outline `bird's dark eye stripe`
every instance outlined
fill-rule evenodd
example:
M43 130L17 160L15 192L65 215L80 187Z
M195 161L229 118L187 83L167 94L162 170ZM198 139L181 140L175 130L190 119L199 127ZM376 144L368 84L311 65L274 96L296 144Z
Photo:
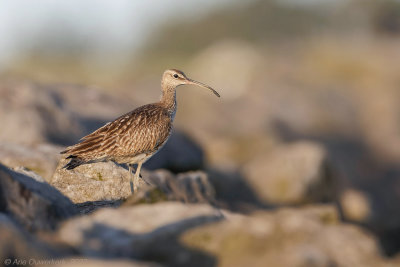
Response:
M178 78L179 77L178 74L174 74L174 76L173 74L174 78Z

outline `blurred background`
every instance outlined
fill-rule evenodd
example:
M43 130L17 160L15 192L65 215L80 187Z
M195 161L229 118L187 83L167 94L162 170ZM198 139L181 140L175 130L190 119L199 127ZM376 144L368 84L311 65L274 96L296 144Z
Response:
M381 257L397 258L400 247L400 98L400 0L323 0L181 1L175 0L129 1L84 0L62 1L0 1L0 120L1 162L13 165L6 155L13 145L37 146L45 143L61 147L76 142L80 137L110 120L143 104L157 101L160 94L160 79L164 70L170 68L182 69L189 77L210 85L222 94L219 100L205 90L189 86L178 88L178 111L175 119L176 137L200 150L201 162L183 166L179 163L161 166L176 172L197 169L205 169L214 185L219 199L226 207L247 212L252 210L249 203L265 207L296 206L324 202L336 203L342 220L357 225L370 232L378 242ZM35 165L30 167L46 177L46 171ZM186 159L191 156L177 150Z

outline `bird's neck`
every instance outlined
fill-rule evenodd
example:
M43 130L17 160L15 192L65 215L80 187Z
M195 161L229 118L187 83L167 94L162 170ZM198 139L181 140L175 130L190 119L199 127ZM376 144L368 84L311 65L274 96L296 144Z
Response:
M163 90L163 91L160 102L162 106L168 110L170 112L172 117L174 117L176 110L177 106L176 99L176 93L175 88L167 88L167 90Z

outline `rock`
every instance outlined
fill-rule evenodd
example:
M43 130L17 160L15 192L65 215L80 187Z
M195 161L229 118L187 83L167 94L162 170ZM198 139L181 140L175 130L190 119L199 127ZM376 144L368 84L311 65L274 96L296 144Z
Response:
M58 143L70 142L78 137L82 133L78 118L69 110L63 105L59 94L46 88L33 83L23 82L9 83L0 85L0 121L1 125L7 125L0 133L0 140L4 142L8 142L26 144L35 144L50 141Z
M12 168L12 170L18 173L22 174L31 178L38 182L45 182L44 178L39 175L31 170L27 168L23 167L19 166L21 167L18 167Z
M106 200L94 201L90 201L79 203L76 204L76 205L78 209L81 214L87 214L91 213L96 210L101 208L110 207L116 208L120 206L123 202L123 199L120 199L116 200Z
M179 239L181 233L195 227L217 221L222 219L211 206L202 204L185 204L174 202L164 202L153 204L144 204L131 207L121 207L117 209L107 208L101 209L89 215L75 218L67 221L59 228L58 239L70 246L74 246L81 255L86 256L109 258L111 257L135 259L149 261L156 261L169 266L187 266L197 262L197 266L211 266L216 263L211 255L199 253L195 250L182 246Z
M353 225L341 224L338 219L338 215L334 206L326 205L320 205L302 208L283 208L276 211L265 211L256 213L250 216L236 215L227 216L226 220L202 226L189 230L183 234L181 240L186 245L216 256L220 266L319 266L386 266L387 261L381 257L376 241L370 234Z
M74 84L51 84L51 91L55 91L59 95L62 100L64 105L70 110L74 111L74 113L79 114L80 120L84 127L86 132L90 132L103 124L104 122L112 120L129 111L135 106L139 106L139 104L134 100L127 96L126 92L118 93L114 89L108 92L102 88L95 86L85 86Z
M72 202L57 190L46 183L36 181L32 178L17 172L11 170L0 163L0 212L10 213L19 223L31 231L53 229L60 220L65 219L77 213L76 209Z
M0 142L0 162L7 166L15 169L22 170L21 166L22 167L28 170L33 171L43 177L47 181L51 178L55 170L60 157L59 153L62 149L61 147L53 145L48 144L30 145L30 146L19 144Z
M144 174L146 178L151 184L146 186L144 189L133 195L126 201L124 205L130 205L138 203L153 203L167 200L170 201L179 201L187 203L208 203L215 204L215 192L213 187L209 182L207 174L201 171L197 171L184 173L180 173L175 176L170 172L166 170L159 170L151 172L145 172Z
M228 102L242 97L249 92L253 85L254 79L254 75L260 67L262 62L260 59L260 51L250 43L233 39L231 40L223 40L215 43L205 49L193 58L192 63L192 68L194 73L198 73L199 77L206 77L214 87L219 89L221 94ZM237 61L241 63L239 67Z
M138 192L132 196L130 189L130 175L128 170L112 162L104 162L82 165L72 170L67 170L62 168L69 160L62 159L59 164L50 183L76 203L95 202L100 205L119 205L113 201L129 198L131 198L126 202L130 204L147 202L151 203L168 200L177 200L187 202L205 202L210 203L214 201L214 190L205 173L200 171L194 172L182 173L175 175L166 170L148 171L142 169L141 174L144 179L140 179L140 187ZM82 207L84 213L89 212L97 208L88 203ZM103 201L107 203L98 203ZM147 184L149 181L151 185Z
M74 252L67 248L60 246L50 238L47 243L39 239L22 229L9 217L6 214L0 213L0 261L3 266L120 266L155 267L162 266L160 264L123 260L99 260L91 259L77 255L73 255Z
M82 165L72 170L67 170L62 167L70 160L61 159L51 180L50 184L55 187L68 197L75 203L80 203L89 201L110 200L115 200L125 198L131 195L130 186L130 175L128 171L122 167L112 162L102 162ZM140 178L141 186L143 186L143 182Z
M5 213L0 213L0 262L5 266L9 265L13 266L17 266L19 264L10 264L17 260L28 260L33 258L37 259L41 259L49 257L54 255L46 246L40 243L36 240L30 235L22 229L9 217ZM7 264L8 260L11 263Z
M222 169L208 169L207 172L210 182L215 189L216 200L218 201L219 205L225 208L241 212L248 212L253 210L267 207L256 195L254 191L246 180L243 176L238 170Z
M333 199L335 192L335 182L333 179L326 153L322 146L311 142L296 142L296 143L285 145L281 145L269 152L263 156L262 155L245 165L243 173L249 183L258 196L266 203L281 204L293 204L331 200Z
M213 207L202 204L184 204L176 202L164 202L153 204L147 204L125 207L100 209L89 215L73 218L63 223L56 234L56 239L63 244L74 248L80 257L124 258L147 261L152 261L169 266L216 266L242 266L247 265L256 266L386 266L397 261L382 258L375 239L369 233L354 225L346 224L340 222L338 213L334 205L316 205L299 208L283 208L271 211L260 211L247 215L236 214L224 211L224 217L219 216Z
M366 194L356 190L348 189L342 192L340 197L339 202L344 219L354 222L362 223L366 223L372 213L371 204L369 199Z
M74 143L81 137L104 124L108 121L130 110L132 103L128 99L120 98L92 87L86 87L74 85L58 84L47 85L14 79L4 79L0 85L0 123L7 126L0 133L0 141L24 144L35 144L47 142L66 145Z
M194 142L190 137L181 132L177 131L173 131L171 136L165 145L156 155L151 158L143 165L145 169L153 170L161 168L167 169L172 171L176 173L181 172L186 172L186 171L202 169L204 166L204 157L203 152L199 145Z

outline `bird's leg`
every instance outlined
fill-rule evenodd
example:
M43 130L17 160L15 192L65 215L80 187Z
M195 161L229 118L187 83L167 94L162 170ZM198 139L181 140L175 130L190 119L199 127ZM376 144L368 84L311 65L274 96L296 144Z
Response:
M133 180L134 176L132 170L133 165L131 164L127 164L128 166L130 177L130 186L131 192L133 195L134 191Z
M139 179L141 167L143 163L144 162L139 162L137 165L137 167L134 177L133 185L134 191L138 191L137 190L139 186Z

